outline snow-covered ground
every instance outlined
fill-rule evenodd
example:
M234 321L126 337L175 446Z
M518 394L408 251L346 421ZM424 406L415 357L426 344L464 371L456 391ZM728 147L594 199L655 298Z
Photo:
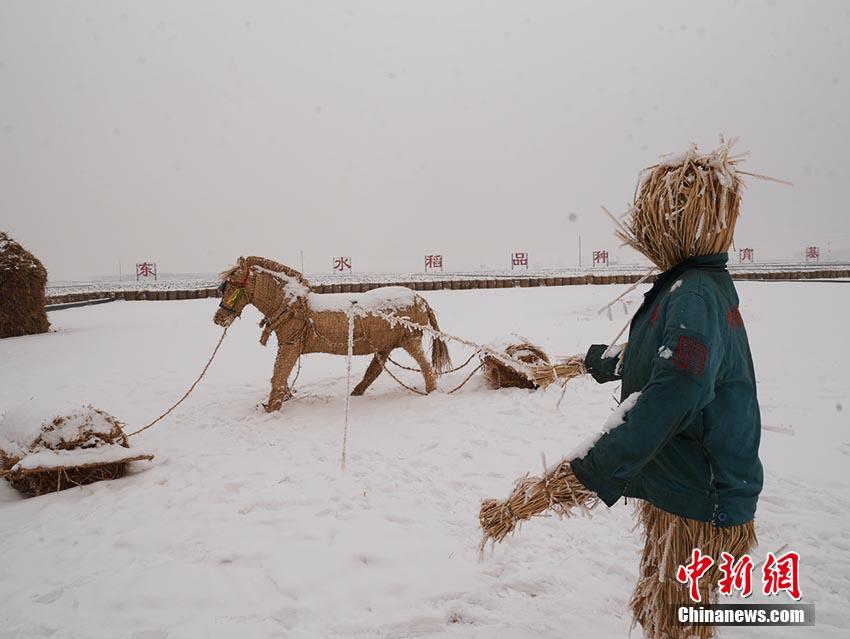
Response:
M618 388L583 379L572 382L559 411L555 409L559 388L540 393L514 389L488 390L479 376L454 395L413 396L383 374L364 396L352 399L347 471L340 470L345 380L345 358L319 355L304 357L295 399L271 416L256 408L266 398L275 348L258 345L257 314L251 308L230 331L218 357L195 393L167 419L132 443L158 455L125 478L28 500L0 484L0 637L172 639L186 637L584 637L622 639L630 628L627 602L636 579L639 547L630 504L598 509L592 519L537 518L479 561L477 513L482 497L506 497L515 478L559 458L605 421ZM758 512L759 556L785 547L801 552L803 601L817 604L816 628L725 628L721 637L845 637L850 621L845 591L850 580L848 466L850 459L847 317L850 313L850 290L845 283L738 283L756 364L764 427L761 451L767 477ZM28 400L72 407L88 401L134 426L146 423L179 397L204 364L221 330L212 324L215 299L167 303L119 302L52 313L53 334L0 340L0 408ZM485 343L515 330L558 356L582 352L590 342L609 341L627 318L618 303L613 322L595 310L624 290L624 286L426 292L445 331ZM464 377L461 371L440 381L448 389ZM408 383L422 384L416 373L401 372ZM355 359L357 380L368 359ZM452 348L458 364L467 352Z

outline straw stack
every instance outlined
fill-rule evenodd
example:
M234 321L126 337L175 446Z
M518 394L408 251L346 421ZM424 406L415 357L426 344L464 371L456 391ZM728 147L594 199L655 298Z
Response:
M0 230L0 338L27 335L47 332L50 326L45 309L45 289L47 281L47 272L41 262L5 233Z

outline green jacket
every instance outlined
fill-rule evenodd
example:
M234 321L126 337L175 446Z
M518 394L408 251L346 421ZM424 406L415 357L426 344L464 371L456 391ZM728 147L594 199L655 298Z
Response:
M602 435L585 456L570 461L577 478L611 507L621 496L643 498L661 509L688 518L711 522L720 528L752 521L764 477L759 459L760 418L752 360L734 285L726 268L727 254L694 257L660 275L631 322L629 341L621 356L605 356L606 345L592 345L586 357L587 368L599 383L622 379L621 401L638 392L626 405L633 405L622 417L623 422Z

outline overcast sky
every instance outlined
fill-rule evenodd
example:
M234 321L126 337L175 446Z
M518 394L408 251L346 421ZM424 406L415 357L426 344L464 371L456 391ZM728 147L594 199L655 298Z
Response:
M262 254L298 266L303 248L307 272L329 272L333 255L351 255L356 271L420 271L425 253L443 253L447 270L506 267L511 250L529 250L533 266L575 265L580 233L586 261L597 247L626 263L636 255L618 247L600 205L622 212L632 196L638 170L691 141L714 147L720 134L740 137L738 148L752 152L748 169L794 182L794 188L750 179L736 244L755 247L757 259L799 258L803 245L814 243L836 256L850 256L847 191L850 174L850 2L550 2L512 1L160 2L57 2L0 0L0 226L44 260L53 280L108 275L144 259L157 261L162 272L215 272L242 254Z

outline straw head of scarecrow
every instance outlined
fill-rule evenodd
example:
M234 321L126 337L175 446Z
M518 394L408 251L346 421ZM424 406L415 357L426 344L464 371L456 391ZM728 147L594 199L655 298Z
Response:
M215 324L224 327L230 326L236 318L240 317L244 308L252 300L254 284L250 267L244 257L240 257L236 265L220 274L221 282L218 289L221 294L221 301L213 319Z
M659 163L644 169L639 178L633 203L623 218L618 221L617 236L648 258L661 270L666 270L692 257L727 252L732 243L735 226L739 215L742 185L736 165L745 155L733 156L730 152L734 139L707 153L702 153L694 143L684 153L667 156Z

